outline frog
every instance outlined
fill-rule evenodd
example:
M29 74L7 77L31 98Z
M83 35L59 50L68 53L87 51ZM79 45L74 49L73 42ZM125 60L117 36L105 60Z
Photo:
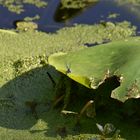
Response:
M73 89L77 89L79 87L75 84L77 83L65 75L64 74L60 74L60 77L57 83L55 84L54 91L55 98L52 107L53 105L53 109L54 108L60 104L60 102L63 102L63 106L61 110L61 113L65 115L68 115L77 116L77 119L80 120L80 118L84 115L85 115L90 118L94 118L96 115L95 103L93 99L89 99L81 109L79 112L75 112L71 110L67 110L68 105L72 102L71 97L73 93ZM71 70L67 71L70 72L70 71ZM54 82L54 81L51 82L55 83ZM52 80L52 78L50 79Z
M19 31L33 31L37 29L38 27L38 26L35 22L29 21L20 21L16 22L16 29Z
M55 98L52 107L53 105L53 108L57 107L61 102L63 105L61 112L62 114L67 115L77 116L78 120L77 122L79 122L83 115L84 115L89 118L95 119L96 121L96 113L101 111L99 110L111 110L115 107L122 107L122 105L123 103L117 100L110 97L111 95L112 90L119 86L120 84L120 78L119 80L117 76L112 76L112 78L109 74L109 71L106 72L104 78L105 79L100 86L96 89L90 89L77 82L69 77L68 78L68 74L70 74L72 70L69 68L67 68L67 70L65 74L59 72L60 76L59 80L56 82L54 82L54 81L50 74L49 76L52 81L52 83L55 83L54 90L54 92ZM76 112L75 112L71 110L67 110L68 105L71 104L72 106L73 102L72 97L73 96L76 94L78 94L78 98L74 98L74 100L79 100L79 96L81 96L80 99L85 98L84 101L79 101L81 105L81 109ZM93 79L91 77L91 87L92 85L92 81ZM108 106L110 106L110 108L108 109ZM80 90L77 89L80 88ZM84 88L84 91L81 91L83 90ZM100 94L103 93L105 94ZM112 85L113 83L113 87Z

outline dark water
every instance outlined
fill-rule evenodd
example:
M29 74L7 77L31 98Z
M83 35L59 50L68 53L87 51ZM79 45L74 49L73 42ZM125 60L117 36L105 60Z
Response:
M53 32L63 27L68 26L72 26L72 25L77 23L86 24L92 24L99 23L101 20L106 21L111 21L113 22L118 21L118 22L126 20L131 22L132 24L137 26L137 30L139 33L140 27L140 17L139 10L140 12L140 7L135 8L130 5L126 5L120 6L114 2L116 1L114 0L102 0L99 2L93 4L88 7L83 9L73 10L60 10L60 0L48 0L48 6L45 8L38 8L34 6L30 5L25 5L25 12L21 13L20 15L13 13L9 12L5 7L0 6L0 28L15 28L13 22L17 20L21 20L25 17L30 16L32 17L36 15L36 14L40 15L40 19L36 21L35 21L39 26L39 30L45 31L48 32ZM116 18L107 18L110 13L116 13L121 14ZM68 17L65 20L64 17Z

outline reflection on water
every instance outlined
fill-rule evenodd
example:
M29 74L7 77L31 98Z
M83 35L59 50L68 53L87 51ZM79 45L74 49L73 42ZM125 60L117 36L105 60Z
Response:
M74 17L79 15L80 14L84 11L84 9L88 8L90 6L94 7L94 5L95 5L100 1L98 0L86 0L88 1L83 0L79 0L75 1L71 0L61 0L60 4L59 5L56 10L54 17L54 19L56 22L60 22L68 20Z

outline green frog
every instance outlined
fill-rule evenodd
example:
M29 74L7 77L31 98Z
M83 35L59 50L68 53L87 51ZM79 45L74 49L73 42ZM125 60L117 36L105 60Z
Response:
M94 100L91 100L87 101L87 102L80 111L81 112L75 112L67 110L67 107L70 102L72 102L71 99L71 97L73 93L73 87L76 91L78 87L77 85L76 87L76 82L72 80L66 76L62 74L61 75L61 76L59 80L55 86L54 93L55 96L56 94L56 98L53 104L53 107L56 107L59 103L63 101L63 107L61 111L62 114L69 115L67 114L72 115L77 115L79 119L83 114L86 114L87 117L94 118L96 116L95 105Z

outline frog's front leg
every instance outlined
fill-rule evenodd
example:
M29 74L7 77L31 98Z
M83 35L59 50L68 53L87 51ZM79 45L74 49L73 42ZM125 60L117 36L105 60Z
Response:
M64 79L65 79L63 75L61 75L59 80L55 86L54 91L54 95L56 96L53 104L53 107L55 107L63 100L65 95L65 91L63 90L65 90L64 83Z
M62 74L58 82L55 87L54 94L55 96L56 94L56 98L54 102L53 107L57 106L61 101L65 101L62 103L64 104L63 109L64 111L66 109L69 103L70 99L71 90L72 82L70 79L63 75Z
M64 111L67 107L70 101L71 91L72 85L72 81L66 77L65 76L64 82L65 86L65 90L64 103L63 109Z
M78 88L77 87L75 84L74 82L73 84L73 81L67 77L65 77L64 81L65 89L64 104L63 108L61 112L62 114L67 115L73 115L71 116L75 115L73 116L77 115L76 116L80 113L76 112L75 112L68 110L67 109L69 102L70 104L71 97L73 93L72 91L76 88L74 87Z

